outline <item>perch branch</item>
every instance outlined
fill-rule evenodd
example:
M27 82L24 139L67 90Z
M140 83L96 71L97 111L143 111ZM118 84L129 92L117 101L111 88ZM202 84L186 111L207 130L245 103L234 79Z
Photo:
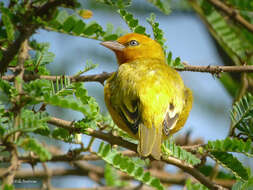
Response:
M246 72L248 73L253 72L253 65L237 66L199 66L185 65L184 68L178 68L175 70L182 71L202 72L214 74L218 74L224 72L233 72L235 73ZM110 77L113 73L110 73L104 72L100 74L89 75L79 76L72 75L74 76L68 76L69 79L73 82L98 82L102 84L103 84L106 79ZM38 74L25 74L23 78L24 80L25 81L29 81L37 79L44 79L54 81L61 79L61 78L65 77L64 75L60 76L36 75ZM15 75L9 75L0 77L4 80L10 81L10 82L14 81Z

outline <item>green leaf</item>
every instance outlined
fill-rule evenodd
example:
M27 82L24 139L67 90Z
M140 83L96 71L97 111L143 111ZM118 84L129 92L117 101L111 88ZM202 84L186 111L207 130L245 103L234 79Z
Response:
M7 122L6 119L9 118L4 115L6 114L0 114L0 118L1 116L4 117L0 119L0 127L1 125L3 130L4 127L4 133L5 137L7 137L17 132L26 133L34 132L35 133L47 136L49 135L50 131L48 127L47 122L49 118L45 112L41 112L35 113L31 110L25 109L23 108L21 111L21 121L19 126L15 127L11 126L11 124L13 121L13 120L10 114L9 119L10 121ZM2 120L3 122L2 124L1 122Z
M38 155L41 161L43 162L51 159L52 156L48 150L41 144L36 140L33 138L27 138L23 139L24 138L20 139L18 144L25 150L27 151L31 151Z
M99 65L97 64L92 64L94 63L90 60L87 60L85 65L84 69L80 71L76 74L75 75L75 76L79 76L84 73L97 67Z
M174 157L184 161L188 163L189 164L196 165L200 163L200 159L199 159L194 155L181 148L181 147L176 145L172 140L169 139L165 141L162 147L162 149L165 154L166 155Z
M194 183L194 185L191 181L191 179L187 179L186 182L186 186L187 190L208 190L208 188L203 185L199 183Z
M121 170L121 171L125 172L129 175L142 182L155 188L156 189L161 190L165 189L162 184L161 184L159 179L150 176L149 172L144 172L143 168L135 164L135 161L132 160L132 158L127 157L118 152L114 149L113 150L109 144L105 145L103 141L100 145L99 149L97 154L104 160L109 164L116 168Z
M232 97L236 97L236 93L237 95L239 88L240 90L240 84L236 81L233 79L229 73L222 73L219 78L220 82L221 82L228 92Z
M35 113L31 110L26 109L22 109L21 112L21 123L19 127L19 129L29 129L30 132L32 132L43 135L48 136L50 132L49 128L48 127L47 122L49 119L48 114L45 112L39 112Z
M3 190L15 190L14 186L11 184L5 184L3 188Z
M212 175L212 174L214 167L213 165L203 165L199 167L198 166L198 170L206 176L208 176ZM236 179L234 175L231 173L230 173L220 170L217 175L216 178L221 179Z
M210 153L214 159L215 160L219 162L223 167L228 169L236 176L241 179L246 180L249 178L247 170L245 169L240 161L231 154L226 152L214 151L210 152Z
M238 9L243 10L249 11L253 11L253 4L252 0L242 0L244 1L240 0L227 0L232 6Z
M73 28L74 30L74 28L79 20L76 15L71 15L73 16L69 16L64 22L62 26L62 29L66 32L70 32Z
M3 12L1 16L3 17L1 17L6 30L8 41L12 42L13 41L15 37L14 38L15 29L14 31L14 26L9 15L4 12Z
M52 133L52 137L56 139L65 141L66 142L73 142L74 138L75 137L71 135L68 130L61 128L55 128Z
M138 20L134 18L133 14L132 14L128 12L124 9L119 9L118 12L120 15L124 20L127 24L131 30L133 32L143 34L147 36L149 36L149 35L145 33L146 28L140 25L138 25Z
M46 46L41 50L43 51L37 51L35 56L34 63L36 66L41 65L42 65L50 63L54 61L55 55L53 53L48 51L49 47L50 46Z
M245 63L249 62L250 63L248 59L247 52L251 52L253 49L253 44L251 44L249 40L245 35L245 33L242 27L239 27L232 22L227 21L231 19L227 19L219 13L219 11L214 8L208 1L202 0L201 0L194 2L190 2L190 4L192 4L194 9L201 15L201 19L202 18L205 20L209 30L213 36L217 41L219 44L233 61L236 65L241 65L244 61Z
M68 77L62 77L58 80L57 78L55 85L52 82L52 86L50 90L50 93L46 93L42 94L42 97L34 99L40 102L44 102L44 103L63 108L71 109L83 113L85 118L83 119L88 123L86 124L90 124L99 119L100 119L99 108L99 107L96 101L93 97L88 96L87 92L88 91L84 88L82 83L71 83Z
M119 178L119 176L116 169L109 164L106 164L105 167L105 181L107 186L116 187L121 187L127 185L127 182L123 181L122 182Z
M171 11L170 5L170 1L166 0L148 0L149 2L153 4L164 13L168 15Z
M94 34L95 34L96 31L102 27L97 23L98 22L93 21L88 24L87 25L83 32L84 34L90 36Z
M120 9L125 8L129 6L130 6L132 1L130 0L115 0L117 1L113 0L95 0L101 3L107 4L107 5L118 8Z
M37 97L42 97L50 94L51 88L50 81L43 79L37 79L32 81L31 81L28 83L24 83L23 85L23 89L25 93L29 94L30 97L34 99L39 98ZM38 102L40 102L35 100L30 102L32 104Z
M79 36L82 32L83 34L86 25L82 20L78 20L74 26L73 27L72 32L77 35Z
M172 52L170 51L167 55L167 64L170 66L172 66L172 61L173 63L172 58Z
M134 28L133 32L141 34L143 34L147 35L145 32L146 28L142 26L138 26Z
M228 152L233 152L242 153L246 155L247 156L253 156L253 149L251 146L251 140L247 140L245 143L243 140L241 140L234 138L227 138L224 140L208 141L207 145L205 147L206 150L211 151Z
M167 41L166 40L164 37L164 33L159 27L159 23L157 22L155 22L156 17L154 13L151 13L149 18L146 19L147 21L151 26L153 31L154 37L155 40L163 47L164 51L168 48L163 44Z
M8 82L0 78L0 92L6 93L5 94L9 97L10 97L14 89L14 87Z
M253 113L253 96L249 93L242 97L239 101L235 103L231 112L232 127L233 131L235 127L237 129L241 132L240 133L251 138L253 138L253 123L252 119Z
M58 11L55 17L56 18L53 18L50 24L57 28L61 27L65 21L69 16L68 12L65 10L60 10L62 11Z
M252 177L247 181L240 180L235 183L232 188L232 190L252 190L253 188L253 179Z

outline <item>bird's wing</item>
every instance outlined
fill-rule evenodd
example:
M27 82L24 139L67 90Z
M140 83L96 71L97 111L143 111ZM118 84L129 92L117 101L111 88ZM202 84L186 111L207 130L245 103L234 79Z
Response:
M185 87L184 92L184 105L182 111L179 115L178 120L175 126L171 128L170 129L169 131L170 135L175 133L181 129L184 125L187 119L189 114L192 107L193 101L193 97L192 92L189 88Z
M120 104L115 105L114 108L119 114L122 119L126 124L133 134L136 135L138 131L138 128L141 122L141 118L140 116L138 104L138 100L137 99L129 100L130 97L123 99L122 98Z

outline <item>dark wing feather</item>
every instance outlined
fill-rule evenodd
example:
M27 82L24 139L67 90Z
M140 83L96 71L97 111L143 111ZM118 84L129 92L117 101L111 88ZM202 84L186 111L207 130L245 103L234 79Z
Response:
M130 107L131 105L131 110L129 109L128 108L125 103L122 102L121 106L116 108L117 109L120 116L127 125L132 132L136 135L138 131L138 127L141 121L141 119L138 107L138 101L132 101Z

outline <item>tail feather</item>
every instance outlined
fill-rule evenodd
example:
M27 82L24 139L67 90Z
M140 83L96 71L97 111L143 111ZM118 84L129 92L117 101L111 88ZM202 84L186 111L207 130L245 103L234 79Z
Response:
M154 139L154 143L151 154L153 158L157 159L155 160L160 160L161 150L161 144L162 140L161 127L159 127L157 132L156 133L156 138Z
M158 134L155 128L156 127L149 128L145 126L145 125L141 123L139 126L139 142L137 150L140 155L144 157L148 156L151 154L155 159L160 160L161 144L161 130L159 129ZM160 130L160 134L159 132Z

